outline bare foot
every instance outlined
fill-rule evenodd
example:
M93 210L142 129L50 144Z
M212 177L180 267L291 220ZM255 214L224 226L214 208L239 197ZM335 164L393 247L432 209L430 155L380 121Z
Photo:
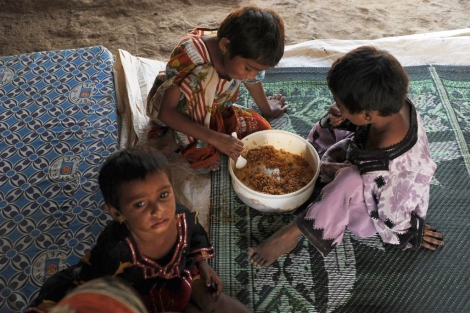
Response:
M291 251L297 246L298 240L302 233L293 221L290 224L284 227L271 236L256 247L251 247L247 249L247 253L250 257L250 261L254 266L262 268L269 266L276 261L278 257Z

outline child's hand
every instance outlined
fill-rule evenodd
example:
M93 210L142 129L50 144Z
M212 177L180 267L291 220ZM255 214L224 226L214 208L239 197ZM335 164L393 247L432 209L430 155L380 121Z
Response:
M345 121L345 119L342 115L339 109L336 105L336 102L334 102L330 107L328 113L331 126L335 127L338 126Z
M202 260L197 263L200 273L202 281L203 279L205 283L205 284L210 290L213 297L217 297L221 294L222 290L222 283L216 272L212 269L206 260Z
M267 112L267 115L271 117L276 117L286 112L288 107L285 103L286 100L285 97L280 94L275 94L267 97L268 104L271 112Z
M444 236L436 231L436 229L431 226L427 224L425 224L425 229L423 239L421 246L427 249L432 250L436 250L439 246L443 246L444 245L443 238Z
M243 150L243 142L240 140L229 135L221 133L217 133L218 135L217 139L216 140L215 139L213 144L216 149L220 152L227 155L229 157L233 160L236 161L237 159L240 155Z
M251 84L245 83L245 87L249 92L255 102L263 115L270 117L276 117L287 111L287 105L285 105L285 97L279 94L275 94L271 96L266 97L262 83L258 81L258 83Z

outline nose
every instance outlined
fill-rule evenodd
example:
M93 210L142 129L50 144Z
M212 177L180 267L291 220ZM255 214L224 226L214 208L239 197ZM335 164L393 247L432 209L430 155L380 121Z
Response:
M156 216L159 215L159 214L161 210L158 204L159 203L149 203L149 206L148 206L150 213L152 216Z

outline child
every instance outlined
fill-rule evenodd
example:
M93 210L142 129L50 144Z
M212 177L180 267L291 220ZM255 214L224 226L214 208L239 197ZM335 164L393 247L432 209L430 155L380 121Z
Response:
M32 303L32 312L47 309L50 304L55 304L77 285L96 278L109 276L121 278L129 283L141 296L149 312L181 311L199 308L204 311L219 312L228 309L232 312L250 312L240 302L221 293L222 284L218 276L206 260L215 256L204 229L198 222L196 213L176 204L171 183L170 170L165 156L156 149L146 146L137 146L129 149L119 151L108 158L100 171L99 178L99 185L104 198L105 208L114 220L102 232L93 248L79 263L52 276L44 284L38 296Z
M421 246L433 250L443 245L443 236L424 223L428 207L430 182L437 167L431 158L424 126L414 106L407 97L409 79L398 61L387 52L370 47L358 47L333 63L327 77L328 86L335 100L328 113L310 132L308 139L322 156L320 168L321 172L321 182L325 184L318 198L290 224L280 230L258 246L247 249L251 262L257 267L265 267L271 264L281 255L294 249L300 236L305 236L324 257L342 240L346 228L358 237L369 237L378 233L384 243L403 249L417 249Z
M109 277L103 277L91 280L77 287L54 306L50 313L87 313L95 312L106 313L149 313L142 301L140 295L136 293L134 289L121 279Z
M239 139L255 131L270 129L269 123L254 111L234 106L241 83L243 82L264 116L276 117L286 111L285 98L277 94L266 98L261 82L265 70L276 65L284 54L284 25L280 16L272 9L262 9L255 6L244 6L232 12L222 22L216 32L208 29L197 28L185 36L172 53L164 75L157 77L148 97L147 114L153 121L153 126L148 135L150 141L166 154L179 149L182 156L187 159L194 169L205 168L209 170L219 170L219 153L223 153L236 161L243 148L243 143L238 139L231 136L231 132L237 132Z

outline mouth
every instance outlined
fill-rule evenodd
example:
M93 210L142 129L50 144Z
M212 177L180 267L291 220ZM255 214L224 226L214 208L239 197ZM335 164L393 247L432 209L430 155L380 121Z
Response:
M162 219L164 220L159 220L159 221L153 224L152 224L151 228L154 229L158 229L163 227L168 223L168 219Z

